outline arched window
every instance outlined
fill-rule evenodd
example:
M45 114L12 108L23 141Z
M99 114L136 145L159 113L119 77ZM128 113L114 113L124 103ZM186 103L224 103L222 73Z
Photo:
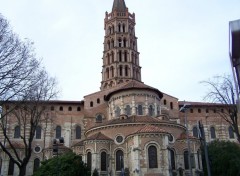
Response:
M98 114L100 115L97 115L96 120L96 122L102 122L102 115Z
M51 106L51 111L54 111L54 106Z
M115 31L114 24L112 27L112 33L116 32Z
M198 169L201 169L201 151L199 149L197 152L198 165Z
M184 165L186 170L190 169L189 168L189 163L188 160L189 162L188 157L188 151L184 151Z
M90 107L93 107L93 102L91 100L90 105Z
M130 105L127 105L125 110L125 114L129 116L130 114L131 116L131 109Z
M125 34L125 24L123 24L122 29L123 27L123 31Z
M229 126L228 130L229 134L229 138L232 139L234 139L234 135L232 126Z
M72 111L72 107L70 107L72 106L68 107L68 111Z
M123 151L122 150L118 150L116 153L116 171L121 171L122 169L123 167L124 169L124 158Z
M14 171L14 163L12 159L10 159L9 162L8 171L8 175L13 175Z
M109 77L109 68L107 68L106 71L106 76L108 80ZM90 106L92 107L91 104Z
M111 48L114 48L114 40L111 40Z
M38 126L36 128L36 139L41 139L41 128L42 127Z
M174 150L170 149L169 150L169 157L170 163L169 161L171 170L175 170L176 169L175 164L175 155Z
M88 152L87 155L87 166L91 171L92 165L92 156L91 152Z
M164 105L168 104L167 103L166 99L164 99Z
M125 38L123 40L123 47L126 47L126 42L127 42Z
M97 101L98 105L100 103L100 99L98 97Z
M173 102L170 102L170 109L173 109Z
M119 62L122 62L122 53L123 52L119 51Z
M194 126L193 129L193 136L197 138L198 138L198 130L196 126Z
M215 128L213 127L211 127L210 130L211 138L214 139L216 138Z
M61 126L57 126L56 129L56 137L58 140L61 136Z
M107 171L107 156L106 152L101 152L101 171Z
M125 66L125 76L128 76L128 66Z
M125 51L124 54L124 61L127 62L127 51Z
M34 158L34 163L33 172L37 171L37 170L40 166L40 160L41 159L37 158L35 160Z
M160 106L157 106L157 114L159 117L160 113Z
M76 126L75 133L76 131L76 139L81 139L81 127L80 126Z
M111 71L112 75L110 76L114 77L114 67L111 67Z
M121 111L119 107L117 107L115 113L117 118L118 117L120 116L120 111Z
M63 111L63 107L61 105L59 109L61 111Z
M16 126L14 129L14 138L20 138L20 126Z
M143 109L142 105L138 105L137 110L138 115L143 115Z
M108 41L107 44L108 48L107 48L109 51L110 47L110 41Z
M77 107L77 111L81 111L81 107Z
M114 52L111 53L112 57L112 61L110 62L114 63Z
M122 66L120 66L119 69L120 69L119 72L120 76L122 76Z
M148 149L148 156L149 164L149 168L158 168L157 155L157 148L154 146L150 146Z
M148 109L149 111L149 116L154 116L154 110L153 105L150 105Z

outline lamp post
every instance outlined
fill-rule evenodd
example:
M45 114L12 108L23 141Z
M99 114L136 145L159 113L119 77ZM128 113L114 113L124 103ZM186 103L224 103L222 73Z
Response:
M190 176L193 176L192 170L191 159L191 151L190 147L189 134L188 126L187 115L187 111L190 107L192 105L188 104L184 103L184 104L180 109L179 111L182 112L184 112L184 118L186 130L187 141L188 155L188 161L190 173Z

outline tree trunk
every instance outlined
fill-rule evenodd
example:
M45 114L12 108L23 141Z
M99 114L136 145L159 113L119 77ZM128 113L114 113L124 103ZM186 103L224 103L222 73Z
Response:
M19 168L19 176L25 176L26 172L26 166L28 165L24 164L20 166L22 167Z

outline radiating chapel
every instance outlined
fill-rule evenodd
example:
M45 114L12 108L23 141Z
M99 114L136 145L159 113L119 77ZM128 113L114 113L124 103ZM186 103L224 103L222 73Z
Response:
M184 121L184 113L179 112L180 107L185 103L176 98L144 83L141 76L140 54L138 50L138 43L137 36L135 32L136 22L136 15L130 12L126 5L124 0L114 0L112 8L110 13L105 12L104 27L105 31L102 64L98 66L102 68L102 79L99 91L86 95L82 101L52 101L45 103L49 108L48 115L50 119L39 125L36 130L36 135L33 144L33 153L28 166L27 175L31 175L40 165L40 161L48 159L53 157L53 139L63 137L65 142L63 146L59 146L59 151L66 151L71 150L82 157L82 159L92 171L96 168L101 176L118 176L123 174L133 176L178 176L189 175L190 171L188 154L187 137L190 142L190 159L193 175L196 176L202 174L202 163L201 158L200 143L198 139L197 121L201 119L203 123L207 141L215 140L215 139L236 141L232 128L228 126L225 122L217 118L216 109L224 110L224 106L208 103L191 102L191 109L189 109L188 118L189 136L186 135L186 129ZM14 143L15 147L20 151L24 148L20 138L21 128L17 123L9 118L7 132L11 134L11 139ZM18 169L1 150L1 175L17 175Z

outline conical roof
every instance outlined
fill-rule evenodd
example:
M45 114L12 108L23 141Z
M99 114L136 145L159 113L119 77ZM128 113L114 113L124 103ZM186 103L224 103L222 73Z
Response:
M117 10L119 12L125 12L127 8L124 0L114 0L113 4L112 11Z

